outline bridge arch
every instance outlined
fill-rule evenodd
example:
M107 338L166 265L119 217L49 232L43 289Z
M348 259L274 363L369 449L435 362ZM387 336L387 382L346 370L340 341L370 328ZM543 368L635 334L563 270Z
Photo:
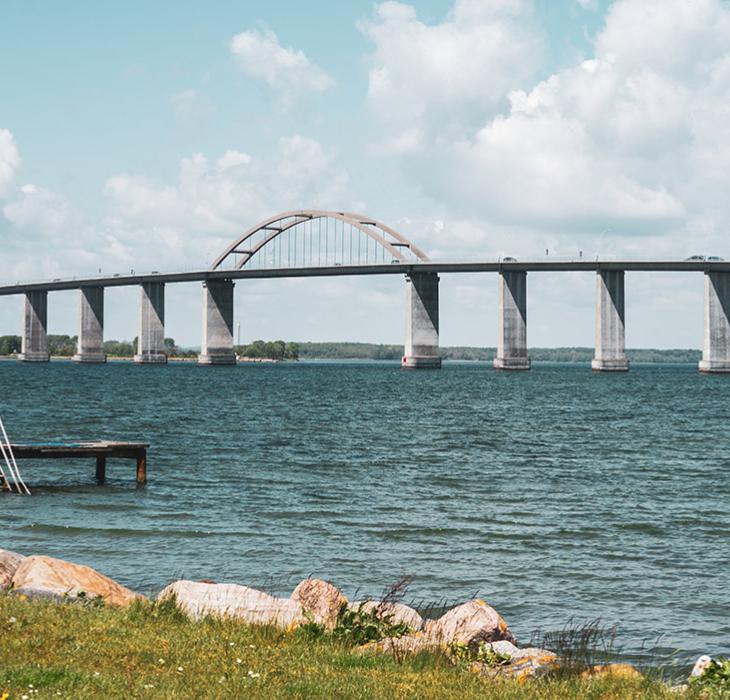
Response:
M425 253L401 234L385 224L371 217L356 213L321 210L298 210L281 213L264 220L251 227L225 249L212 264L211 270L226 268L241 269L245 267L282 267L378 263L378 254L384 262L396 261L402 263L430 261ZM282 244L286 238L286 244L282 253Z

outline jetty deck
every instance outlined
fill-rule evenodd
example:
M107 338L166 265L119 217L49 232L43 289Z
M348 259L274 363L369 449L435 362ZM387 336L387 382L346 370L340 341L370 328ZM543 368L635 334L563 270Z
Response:
M146 462L148 443L105 441L95 441L91 442L59 442L37 443L10 443L16 460L26 459L96 458L96 478L98 483L103 484L106 478L106 462L108 458L124 458L136 460L136 480L138 484L145 484L147 480L146 469Z

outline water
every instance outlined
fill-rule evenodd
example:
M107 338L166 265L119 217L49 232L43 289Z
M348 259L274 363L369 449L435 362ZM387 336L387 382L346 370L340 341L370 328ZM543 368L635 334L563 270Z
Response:
M124 362L92 367L63 362L40 366L1 362L2 414L15 441L110 439L150 441L148 486L136 489L132 461L109 461L107 486L95 486L93 461L21 462L32 498L0 495L1 546L25 553L42 553L86 563L139 591L151 593L178 576L267 585L284 594L306 574L325 576L351 595L357 591L375 594L406 573L415 576L409 594L416 599L466 600L477 591L503 614L518 637L527 642L533 629L556 629L572 617L619 623L618 645L632 653L660 638L661 654L681 648L681 658L729 651L730 433L730 378L701 376L693 366L637 366L627 376L594 375L584 365L538 365L529 373L498 373L481 364L449 364L440 372L405 372L393 363L302 363L203 368L187 364L140 368Z

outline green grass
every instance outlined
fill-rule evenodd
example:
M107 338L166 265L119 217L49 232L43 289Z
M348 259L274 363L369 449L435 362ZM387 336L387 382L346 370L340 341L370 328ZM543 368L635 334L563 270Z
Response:
M0 594L0 699L6 691L12 700L28 694L30 699L43 698L364 698L512 699L677 698L664 684L646 679L638 681L617 680L549 679L524 683L491 681L477 677L464 666L453 666L439 653L414 656L399 664L387 655L361 656L331 637L313 639L304 632L283 633L272 628L247 626L230 620L188 621L169 605L136 604L125 610L89 604L30 601Z

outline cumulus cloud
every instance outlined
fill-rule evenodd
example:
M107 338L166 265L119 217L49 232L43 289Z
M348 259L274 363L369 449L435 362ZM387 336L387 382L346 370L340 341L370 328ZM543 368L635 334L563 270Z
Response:
M375 46L369 61L369 100L372 108L391 133L380 146L395 152L408 152L423 146L432 138L442 138L462 133L464 125L473 125L505 104L507 92L533 77L542 57L542 42L529 0L457 0L443 23L427 24L419 20L415 8L411 5L389 1L377 5L373 19L359 23L360 30Z
M334 155L326 151L319 142L299 135L280 138L276 151L270 159L264 160L236 150L229 150L214 160L199 152L180 160L178 183L159 184L142 177L122 173L108 179L104 190L110 199L112 211L105 224L106 231L120 246L154 246L170 263L181 264L196 260L202 265L223 249L233 236L259 220L280 210L335 206L339 204L348 180L347 173L338 167Z
M554 74L531 88L519 87L519 75L496 83L492 104L499 104L499 89L508 103L495 114L484 104L481 127L459 138L449 134L442 113L423 106L419 133L431 136L410 149L403 149L402 163L428 194L463 214L484 220L529 224L537 228L588 231L612 229L615 235L630 233L674 232L677 240L701 230L718 240L730 212L726 183L730 162L730 6L720 0L617 0L607 13L605 25L596 38L594 56ZM446 86L452 73L461 94L478 93L482 79L479 70L465 71L444 63L448 75L440 80ZM406 6L387 4L386 13L395 13L401 25L415 22L413 11ZM375 37L376 55L404 50L400 38L391 35L384 49ZM525 10L516 3L496 3L509 9L508 17ZM473 30L463 26L458 33L468 44ZM451 16L463 11L457 2ZM377 93L370 96L377 105Z
M20 156L12 134L9 130L0 128L0 198L7 196L10 191L14 181L15 172L20 165Z
M281 46L275 33L269 29L260 30L252 29L235 35L230 43L230 49L240 70L246 75L267 85L279 94L285 105L289 105L298 98L307 94L324 92L334 85L334 81L327 73L314 63L300 50Z
M69 206L66 200L57 194L43 188L28 184L19 188L18 196L3 207L3 213L7 220L17 228L21 230L27 230L39 235L55 233L62 229L69 216Z

